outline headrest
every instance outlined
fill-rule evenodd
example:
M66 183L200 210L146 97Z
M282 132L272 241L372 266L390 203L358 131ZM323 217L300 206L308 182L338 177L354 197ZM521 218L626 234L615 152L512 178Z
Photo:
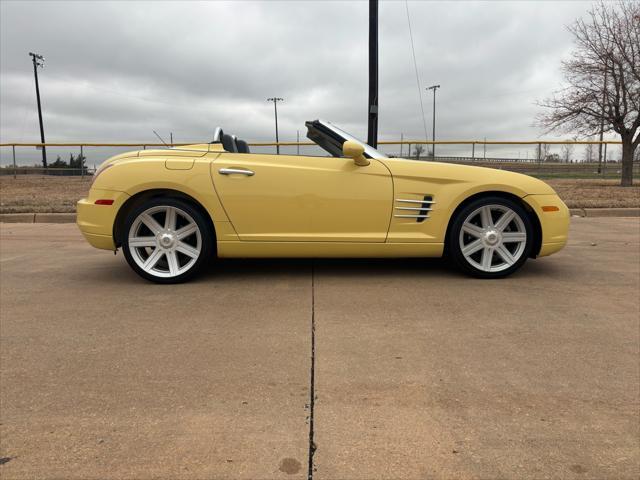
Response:
M238 153L250 153L249 147L246 141L237 138L236 143Z
M233 153L238 152L236 148L235 143L231 135L227 134L222 134L221 139L223 147L227 152Z

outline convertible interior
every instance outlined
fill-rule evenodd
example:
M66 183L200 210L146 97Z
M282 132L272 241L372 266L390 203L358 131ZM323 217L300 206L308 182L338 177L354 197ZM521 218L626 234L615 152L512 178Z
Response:
M321 148L334 157L343 157L343 143L348 140L360 143L364 148L364 156L368 158L386 158L386 155L363 142L350 135L329 122L321 120L315 120L304 122L307 129L307 137ZM217 127L214 133L214 139L212 143L221 143L225 151L232 153L250 153L249 147L246 141L240 139L235 136L224 133L220 127Z
M214 140L210 143L222 143L224 150L231 153L250 153L249 147L246 141L238 138L234 135L225 134L221 128L217 127L214 133Z

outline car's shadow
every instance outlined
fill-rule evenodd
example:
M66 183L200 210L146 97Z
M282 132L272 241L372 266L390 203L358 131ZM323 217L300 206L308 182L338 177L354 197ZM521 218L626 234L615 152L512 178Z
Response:
M309 276L312 270L316 275L333 276L390 276L423 274L427 271L434 275L458 276L459 274L442 259L385 259L373 258L349 259L318 258L314 259L218 259L206 268L199 277L203 280L236 277L280 275L298 275Z
M217 259L211 262L194 278L188 282L192 284L213 283L230 280L247 279L266 279L283 276L309 278L312 269L317 278L328 277L374 277L382 279L390 279L400 277L417 277L436 280L453 279L480 281L467 276L455 269L447 259L440 258L334 259L318 258L314 259ZM93 284L153 284L136 276L121 256L118 260L111 258L97 269L83 270L78 271L79 280ZM507 278L520 281L527 280L538 280L562 277L562 271L553 261L544 260L530 260L517 272Z
M315 259L217 259L209 265L193 281L206 281L245 277L260 277L278 275L290 275L309 276L312 269L317 277L327 276L368 277L374 276L384 278L418 276L437 279L449 278L476 280L457 270L447 258L361 258L357 259L347 258L317 258ZM554 277L561 272L553 261L543 260L528 260L523 267L508 278L519 279L536 279Z

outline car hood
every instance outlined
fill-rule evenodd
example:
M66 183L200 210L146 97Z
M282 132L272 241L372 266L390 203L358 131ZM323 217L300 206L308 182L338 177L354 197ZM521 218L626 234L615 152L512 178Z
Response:
M509 171L491 168L448 163L412 160L397 158L378 159L387 166L394 178L419 179L440 183L457 183L482 184L490 188L504 186L516 191L522 196L534 194L555 194L554 190L545 182L530 176Z

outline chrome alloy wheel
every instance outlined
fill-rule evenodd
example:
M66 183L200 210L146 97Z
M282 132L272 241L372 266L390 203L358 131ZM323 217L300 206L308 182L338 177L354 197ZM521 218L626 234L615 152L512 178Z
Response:
M198 226L191 216L179 208L171 206L154 206L142 212L133 222L128 232L128 245L133 259L140 268L149 274L158 277L170 278L183 274L192 268L200 256L202 249L202 235Z
M459 240L460 249L466 261L474 267L484 272L499 272L509 268L519 260L525 251L527 240L527 232L522 218L512 209L504 205L490 204L481 207L473 211L465 220L460 231Z

